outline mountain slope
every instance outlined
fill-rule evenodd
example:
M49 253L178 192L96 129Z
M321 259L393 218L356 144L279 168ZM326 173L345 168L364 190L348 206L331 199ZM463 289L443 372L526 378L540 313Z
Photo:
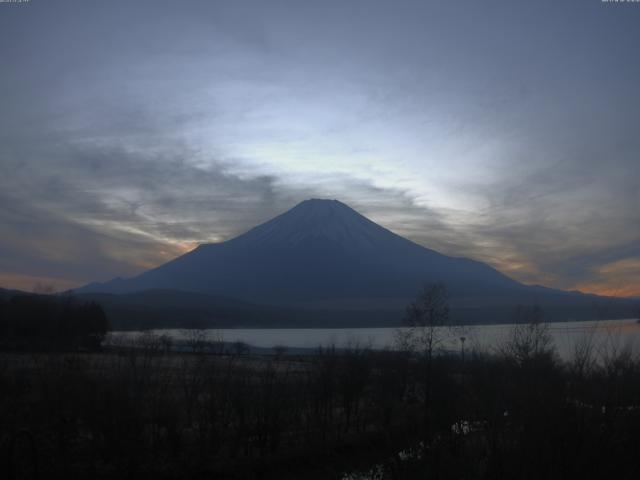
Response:
M341 304L359 299L398 299L398 303L414 296L422 284L438 281L444 282L454 296L504 295L519 292L525 287L485 264L464 258L449 257L418 245L372 222L346 205L336 200L307 200L281 215L231 240L216 244L205 244L174 260L131 279L118 279L102 284L89 284L81 292L128 293L151 289L176 289L222 295L252 302L282 305Z

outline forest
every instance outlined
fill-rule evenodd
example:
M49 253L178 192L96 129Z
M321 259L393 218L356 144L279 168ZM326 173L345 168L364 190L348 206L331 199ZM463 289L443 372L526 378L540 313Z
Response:
M52 295L19 293L12 295L0 295L0 349L7 350L53 351L94 350L99 349L110 327L108 319L100 305L93 301L85 301L69 295L57 296Z
M182 350L177 350L170 339L146 332L110 348L88 349L85 342L69 343L68 326L76 314L91 312L99 319L95 305L56 305L57 329L39 331L36 339L59 338L66 347L48 351L4 349L0 356L0 470L4 478L99 478L340 479L498 479L637 478L640 462L640 359L629 350L614 345L599 351L585 338L570 361L559 360L539 310L525 308L510 337L491 351L440 352L436 325L447 312L437 297L412 305L410 336L399 336L396 349L378 352L363 345L322 348L308 355L295 355L280 347L270 355L254 355L196 330ZM21 305L4 305L5 311L21 312ZM21 338L19 331L8 329L15 338Z

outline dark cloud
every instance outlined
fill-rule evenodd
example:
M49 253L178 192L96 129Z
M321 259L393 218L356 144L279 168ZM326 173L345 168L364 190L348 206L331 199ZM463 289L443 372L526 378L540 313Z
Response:
M0 5L0 202L0 274L78 282L128 275L162 262L198 243L228 239L312 196L339 198L394 231L446 254L470 256L487 262L523 281L565 288L607 289L618 281L634 284L640 246L640 111L638 46L640 7L596 2L373 2L122 1L103 2L34 2Z
M30 267L37 271L37 263L49 275L67 276L84 280L93 276L107 277L114 274L129 274L171 257L161 251L177 254L198 242L226 239L290 204L286 196L274 193L271 178L261 177L245 180L224 173L224 167L202 169L189 165L171 155L170 159L129 152L121 148L79 148L63 149L51 147L46 149L46 158L15 164L7 160L2 182L2 204L9 206L2 211L2 270L21 272Z

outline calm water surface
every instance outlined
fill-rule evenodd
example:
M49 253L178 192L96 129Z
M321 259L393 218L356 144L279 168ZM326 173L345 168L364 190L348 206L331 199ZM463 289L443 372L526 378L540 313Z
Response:
M312 349L322 346L346 347L355 345L366 346L376 349L393 348L394 343L398 330L406 330L395 328L367 328L293 329L289 328L261 329L240 328L236 329L217 329L205 330L206 335L212 339L221 339L227 342L240 341L255 347L270 349L276 346L284 346L294 349ZM590 322L563 322L547 324L557 352L564 358L570 358L578 344L590 341L597 353L602 353L616 349L630 348L636 353L640 352L640 323L633 319ZM502 325L486 325L440 330L439 335L443 339L442 347L451 350L461 349L461 337L465 338L464 346L467 351L472 349L489 350L497 348L513 333L514 325L504 324ZM187 339L188 331L177 329L152 330L159 335L166 334L178 341ZM141 332L115 332L114 338L128 338Z

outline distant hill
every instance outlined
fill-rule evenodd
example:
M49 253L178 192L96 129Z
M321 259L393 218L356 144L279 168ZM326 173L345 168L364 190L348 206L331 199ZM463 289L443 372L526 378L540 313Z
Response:
M77 295L82 299L95 301L102 306L112 323L113 329L122 330L156 328L228 328L249 327L253 328L294 327L339 327L343 326L362 327L401 325L401 318L396 313L385 310L345 310L280 307L268 305L257 305L208 294L171 290L149 290L127 294L82 293Z
M550 320L626 317L630 315L630 300L612 299L521 284L489 266L475 260L447 256L414 243L374 223L338 200L306 200L285 213L231 240L215 244L205 244L169 262L129 279L118 278L105 283L93 283L75 291L82 295L99 295L107 309L147 315L150 310L161 310L150 316L173 321L187 311L189 320L208 321L215 317L223 324L263 324L282 323L302 326L324 324L398 323L405 307L416 295L423 284L443 282L450 292L454 315L462 321L490 323L507 321L516 305L537 303L546 311Z
M157 289L125 294L83 293L73 294L81 301L94 301L102 307L113 330L131 330L169 328L312 328L401 326L405 306L368 308L300 308L253 304L232 299L204 293ZM611 319L616 318L631 318L634 306L632 302L595 297L577 304L574 299L557 297L552 301L547 297L543 308L546 321ZM473 306L465 304L465 300L452 299L451 315L455 322L472 324L493 323L504 323L513 321L515 308L517 304L530 305L530 299L526 296L513 298L511 302L499 302L488 297L484 306L475 301ZM15 296L42 297L46 295L0 289L0 301L6 301Z

